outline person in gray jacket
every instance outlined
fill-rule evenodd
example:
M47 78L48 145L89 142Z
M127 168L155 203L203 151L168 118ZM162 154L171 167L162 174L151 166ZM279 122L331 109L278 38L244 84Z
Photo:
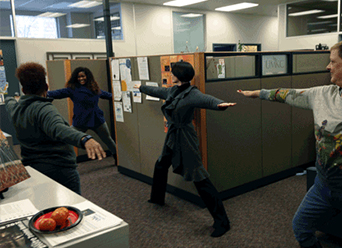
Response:
M37 63L29 62L20 65L16 71L16 76L19 80L22 86L22 90L25 95L19 98L7 97L5 101L7 111L13 123L16 133L17 138L20 144L21 150L22 163L26 166L30 166L73 191L81 195L80 182L80 178L76 168L76 155L74 151L73 146L86 149L89 158L94 159L97 157L101 161L106 155L100 144L94 140L91 136L72 128L52 104L53 99L46 97L48 88L46 81L46 72L44 67Z
M341 110L342 102L342 41L331 47L330 58L330 62L327 67L331 74L331 81L332 85L319 86L305 89L279 89L247 91L238 90L238 93L251 98L259 98L263 100L275 101L293 106L312 110L314 118L314 132L316 140L316 164L317 174L313 186L309 189L297 210L293 219L293 228L295 236L301 247L310 248L320 248L322 247L315 235L315 231L327 221L342 211L342 114Z
M194 115L195 108L200 108L216 110L224 110L231 106L235 106L235 103L227 103L212 96L204 94L196 87L190 85L190 81L194 78L195 73L191 64L187 62L177 62L172 67L172 82L177 85L170 88L156 87L141 85L135 85L134 88L139 88L141 92L151 96L157 97L166 100L162 107L162 111L167 121L168 129L162 153L155 165L150 203L164 205L168 171L169 167L172 165L174 173L181 174L186 181L193 181L200 196L214 219L214 232L210 235L213 237L219 237L226 233L230 228L230 224L218 192L209 179L209 175L203 166L199 146L198 138L192 122Z

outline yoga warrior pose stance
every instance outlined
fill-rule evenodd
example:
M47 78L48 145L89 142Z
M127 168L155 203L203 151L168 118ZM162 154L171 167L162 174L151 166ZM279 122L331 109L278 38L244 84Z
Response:
M197 135L192 123L195 108L202 108L216 110L224 110L231 106L235 106L235 103L226 103L214 97L201 93L196 87L189 85L194 76L194 70L191 64L184 62L177 62L172 67L172 82L177 85L170 88L155 87L140 85L135 85L135 88L139 88L142 93L166 100L162 107L162 112L167 120L168 130L162 153L155 165L151 197L149 202L161 205L164 205L168 171L169 167L173 165L173 172L182 175L186 181L193 181L197 189L200 196L206 205L210 213L214 219L214 232L210 235L213 237L219 237L226 233L230 228L230 224L218 192L209 179L209 175L203 166L199 149L199 143Z

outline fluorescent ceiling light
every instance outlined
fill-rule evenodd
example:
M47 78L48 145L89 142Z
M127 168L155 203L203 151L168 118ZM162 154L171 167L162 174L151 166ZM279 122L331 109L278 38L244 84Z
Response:
M116 16L111 16L110 19L111 21L115 20L119 20L121 18ZM104 21L104 17L100 17L95 19L93 20L95 21Z
M68 5L68 7L83 8L89 8L103 4L101 2L93 1L81 1L79 2L78 2Z
M163 5L170 6L174 6L179 7L195 4L201 2L208 1L206 0L173 0L175 1L171 1L163 3Z
M334 18L338 17L338 14L333 14L333 15L319 16L316 18L321 19L325 19Z
M324 12L324 10L321 10L316 9L312 10L306 11L291 13L292 14L288 14L288 16L298 16L307 15L319 13Z
M89 24L81 24L77 23L75 24L74 24L66 26L68 28L81 28L86 27L91 25Z
M37 16L42 17L48 17L52 18L53 16L53 18L58 17L65 15L66 15L66 13L50 12L47 12L43 13Z
M315 32L328 31L325 29L314 29L316 30L311 30L311 32Z
M119 25L118 27L110 28L113 30L121 30L121 27Z
M217 8L215 10L219 11L223 11L227 12L240 10L243 9L255 7L259 5L259 4L254 3L250 3L244 2L242 3L231 5L226 6Z
M332 21L323 21L321 22L316 22L306 23L309 25L319 25L332 23Z
M193 18L203 16L203 14L200 14L191 13L187 14L181 15L181 17Z

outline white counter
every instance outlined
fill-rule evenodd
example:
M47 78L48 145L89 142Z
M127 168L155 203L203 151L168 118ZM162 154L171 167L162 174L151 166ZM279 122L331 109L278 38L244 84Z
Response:
M4 204L26 199L29 199L38 210L42 210L48 208L57 206L68 205L68 206L86 201L86 199L54 181L41 173L28 166L26 168L31 177L28 179L14 186L10 187L8 191L3 193L4 199L0 200L0 204ZM125 248L129 247L129 230L127 222L124 222L119 225L74 241L69 242L63 245L54 246L60 248L115 248Z

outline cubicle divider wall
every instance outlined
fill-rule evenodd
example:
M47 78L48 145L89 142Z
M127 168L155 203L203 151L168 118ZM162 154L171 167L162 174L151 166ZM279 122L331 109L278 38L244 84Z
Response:
M208 170L214 184L220 192L223 198L228 198L292 175L298 172L298 167L302 168L313 164L315 159L315 144L312 111L300 109L283 104L246 98L237 94L237 90L250 90L284 88L306 88L330 83L330 73L325 69L329 62L329 51L324 52L276 52L250 53L246 54L240 53L206 53L205 57L207 70L205 88L207 93L229 102L237 102L236 107L226 110L223 114L213 111L207 111L208 161ZM220 64L225 66L225 74L219 71Z
M211 180L224 199L228 198L295 174L299 168L311 165L315 159L313 120L311 111L293 108L289 105L246 98L237 93L237 90L255 90L263 88L305 88L330 83L330 75L326 69L329 59L329 51L303 52L264 52L246 53L242 52L178 54L142 57L147 60L149 78L142 80L139 68L139 57L109 58L114 94L114 81L119 79L119 75L114 75L113 60L121 61L117 65L121 74L121 63L128 68L131 81L140 81L143 85L152 81L162 88L167 80L165 76L174 62L182 59L193 64L196 74L192 84L197 86L203 93L209 94L228 102L236 102L237 106L228 109L224 111L198 110L195 115L194 124L199 137L203 164L211 176ZM102 101L101 109L105 111L107 123L114 126L118 152L119 171L124 174L151 184L155 162L160 156L166 135L161 107L164 101L146 101L146 95L142 95L141 103L132 101L132 94L129 98L131 111L124 111L124 98L113 99L113 105L121 104L121 108L114 108L114 113L109 113L108 102ZM62 88L72 70L78 66L86 66L92 70L102 89L107 90L106 67L106 60L68 60L64 61L47 61L50 89ZM185 181L182 177L171 172L171 167L166 191L199 205L204 206L193 184ZM72 113L72 108L65 102L57 99L54 103L62 113ZM122 91L128 90L121 77L120 85ZM110 122L109 114L115 114L114 123ZM121 115L119 120L117 115L119 111Z
M105 91L109 91L108 86L108 80L106 70L106 60L82 60L79 59L75 60L58 60L46 61L47 71L47 75L49 86L49 90L55 90L60 89L65 87L65 84L70 77L73 70L79 67L87 67L93 74L95 79L99 85L101 89ZM69 99L57 99L53 101L53 103L64 118L69 121L70 125L72 125L73 109L73 102ZM110 115L112 114L110 110L110 106L111 102L107 100L100 99L99 104L100 109L103 110L105 119L109 127L114 124L110 120ZM83 161L88 159L86 153L85 149L80 149L74 148L78 156L78 161ZM97 135L96 133L91 130L88 130L87 133L93 136L101 145L108 153L107 147ZM112 134L113 140L116 135Z

